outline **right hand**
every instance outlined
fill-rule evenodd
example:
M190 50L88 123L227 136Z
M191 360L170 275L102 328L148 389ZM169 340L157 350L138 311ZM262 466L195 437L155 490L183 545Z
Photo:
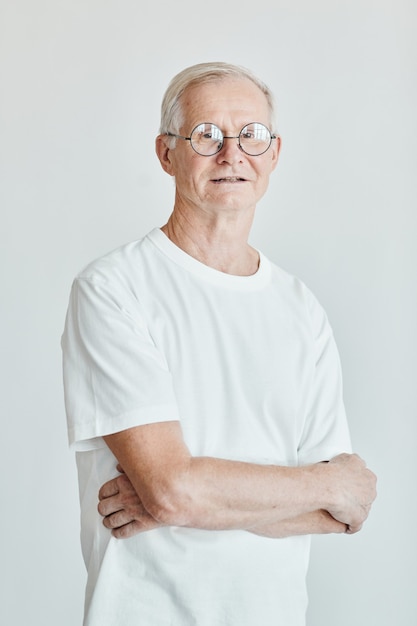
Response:
M119 464L116 469L120 472L120 475L104 484L100 489L99 494L98 512L103 516L103 523L106 528L111 529L113 536L117 538L128 538L136 534L161 527L163 525L156 521L146 510L128 478Z
M326 468L330 473L330 488L332 503L327 509L334 519L346 524L348 534L353 534L360 530L369 513L372 504L376 497L376 475L367 468L365 462L356 454L340 454L329 461Z

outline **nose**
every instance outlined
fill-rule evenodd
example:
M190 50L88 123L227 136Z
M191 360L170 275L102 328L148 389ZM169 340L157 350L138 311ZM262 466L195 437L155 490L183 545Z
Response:
M238 137L232 136L223 136L223 145L221 149L217 154L217 161L220 163L224 162L231 163L235 163L243 160L243 156L244 154L240 146L238 141Z

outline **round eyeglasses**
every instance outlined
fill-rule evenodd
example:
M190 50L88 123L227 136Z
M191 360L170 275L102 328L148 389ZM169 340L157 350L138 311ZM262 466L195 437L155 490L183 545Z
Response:
M225 136L219 127L212 123L205 122L197 125L192 131L189 137L185 137L174 133L167 132L166 135L185 140L190 141L191 146L196 153L202 156L212 156L220 152L224 144L224 139L238 139L239 148L248 155L253 156L258 156L266 152L277 135L273 134L264 124L257 122L253 122L244 126L237 136Z

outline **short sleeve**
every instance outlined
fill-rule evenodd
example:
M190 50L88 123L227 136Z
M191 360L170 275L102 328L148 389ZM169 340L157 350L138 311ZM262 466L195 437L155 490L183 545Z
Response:
M332 330L326 314L321 306L312 294L308 291L308 306L314 342L314 371L310 390L308 395L303 432L299 445L298 455L299 465L325 461L343 452L351 453L351 443L343 399L342 373L339 355Z
M77 450L86 450L104 446L102 436L140 425L179 419L178 410L171 376L164 355L156 348L149 331L139 302L124 284L116 280L109 280L101 276L77 277L73 283L62 341L65 406L67 416L69 444Z

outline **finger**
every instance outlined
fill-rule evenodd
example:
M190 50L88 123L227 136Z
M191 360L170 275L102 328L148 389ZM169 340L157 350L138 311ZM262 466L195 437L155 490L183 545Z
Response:
M105 516L103 520L103 525L109 529L113 529L121 527L134 521L134 517L129 513L126 512L126 510L121 510L106 516Z
M119 493L119 488L117 482L117 478L114 478L101 486L98 496L100 500L116 495Z
M123 509L123 505L120 501L118 494L114 496L105 498L100 501L97 506L97 509L100 515L104 517L108 516L114 513L118 512Z
M134 521L118 528L112 530L112 535L116 538L121 539L125 539L133 536L141 532L148 530L144 525L137 522L138 521Z
M112 530L112 536L118 539L124 539L134 536L132 535L138 534L142 530L136 522L133 522Z
M138 521L136 520L130 523L120 527L112 530L112 535L116 538L121 539L125 539L133 536L139 533L154 529L164 526L151 518L147 518L146 520Z

